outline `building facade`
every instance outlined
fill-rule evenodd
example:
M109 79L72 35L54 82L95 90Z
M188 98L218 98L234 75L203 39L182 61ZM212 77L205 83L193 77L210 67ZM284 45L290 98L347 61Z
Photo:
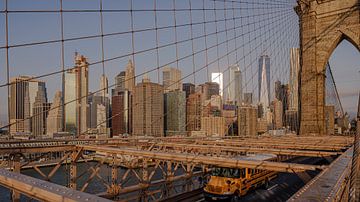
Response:
M270 103L270 60L269 56L265 55L264 55L259 58L259 62L258 81L258 89L259 97L258 95L259 100L259 104L260 102L264 108L268 107Z
M229 72L229 82L227 90L228 97L227 95L227 100L232 102L234 104L240 105L242 102L242 96L243 98L242 89L242 75L240 69L241 68L237 65L233 65L235 66L231 66Z
M181 70L174 68L170 67L166 67L164 68L163 69L163 80L164 92L168 92L176 90L182 90L181 71Z
M286 110L290 109L289 108L289 85L287 84L283 84L279 81L276 81L275 84L275 99L276 99L282 102L282 104L283 110L282 108L283 115L281 116L286 117L285 114ZM285 123L285 119L283 123L284 125Z
M46 122L46 135L52 137L54 133L57 133L63 131L63 121L62 103L62 93L61 91L57 91L55 94L53 101L50 107L50 108Z
M164 113L165 123L164 121L165 134L166 136L181 135L185 135L186 129L186 94L184 91L176 90L177 91L172 91L164 94Z
M272 102L273 114L273 123L274 129L279 129L283 127L283 105L281 101L277 99L276 99Z
M289 88L289 109L298 111L299 105L299 83L300 63L300 49L298 48L291 48L290 51L290 69Z
M132 99L132 94L127 90L123 90L125 91L121 91L116 95L112 96L112 128L112 132L113 136L118 136L122 134L132 134L132 105L131 107Z
M130 59L126 67L126 71L120 72L115 78L115 89L113 89L112 98L112 118L111 122L112 128L112 136L118 136L124 134L133 134L133 110L132 106L133 102L133 97L135 89L135 67L132 61Z
M34 104L39 91L41 91L47 102L47 95L46 91L45 82L33 79L27 76L20 76L18 77L11 78L10 83L11 81L10 90L10 108L9 112L10 122L10 134L21 133L30 134L32 131L32 117L34 114L33 109L34 111Z
M82 55L75 53L75 67L72 69L67 71L65 75L65 111L65 127L66 131L78 135L87 131L88 127L88 93L88 63L86 58Z
M224 117L202 117L201 120L201 131L205 131L208 137L209 136L218 136L223 137L227 133L227 129L225 119Z
M89 99L90 99L89 105L89 109L88 114L89 114L88 121L88 127L94 129L99 127L98 123L102 118L99 117L99 115L101 115L102 117L103 114L99 114L99 108L105 107L105 122L101 124L101 127L107 128L108 127L107 118L109 116L109 112L108 108L110 104L109 98L104 96L100 94L102 93L98 93L90 97Z
M201 84L196 88L196 92L201 94L201 99L203 103L206 99L207 100L211 99L211 96L215 95L219 95L220 89L219 84L215 82L207 82L203 84Z
M135 88L135 66L132 60L129 60L127 66L126 65L125 76L124 85L125 89L131 92L133 92Z
M112 89L112 96L114 96L118 94L118 92L125 91L125 77L126 73L127 72L123 71L121 72L116 76L115 76L114 80L115 78L115 87L116 88Z
M50 106L51 105L47 102L46 93L43 89L39 89L37 92L37 96L35 97L35 101L33 104L33 116L31 117L32 127L32 135L36 137L41 137L45 135L46 133L46 120L49 112Z
M133 110L133 135L142 136L157 136L159 137L164 136L164 119L163 90L163 86L159 84L150 82L150 80L144 78L142 82L136 85L134 93L134 98L132 106Z
M286 110L285 115L285 125L288 129L292 131L297 132L299 131L299 118L298 111L296 110Z
M191 83L183 83L183 87L182 87L186 94L186 98L188 98L190 94L196 93L195 92L195 85Z
M188 96L186 107L186 130L190 132L191 131L200 131L201 129L201 125L202 107L201 94L199 93L195 93Z
M211 76L211 81L218 84L219 86L219 93L222 97L223 95L223 73L219 72L215 72L217 73L212 73Z
M253 136L257 135L257 108L252 106L242 106L238 108L238 135L241 136Z
M245 105L252 105L253 103L253 94L251 93L244 93L244 97L243 102Z

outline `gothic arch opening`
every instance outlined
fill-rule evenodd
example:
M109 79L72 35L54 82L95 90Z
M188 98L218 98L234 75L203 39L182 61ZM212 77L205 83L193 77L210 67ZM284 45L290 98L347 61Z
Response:
M329 61L332 56L334 52L341 44L345 43L348 49L353 49L354 52L360 52L360 43L359 45L357 41L355 35L351 33L348 33L348 35L344 33L340 33L334 40L329 48L329 49L325 58L325 62L323 66L324 69L326 67L326 63ZM342 31L345 32L349 32L347 31Z
M331 52L328 60L330 68L326 66L325 97L325 119L327 131L328 134L344 133L345 131L350 130L349 125L356 116L358 97L360 82L360 49L348 38L344 37L341 40ZM335 93L337 89L338 94Z

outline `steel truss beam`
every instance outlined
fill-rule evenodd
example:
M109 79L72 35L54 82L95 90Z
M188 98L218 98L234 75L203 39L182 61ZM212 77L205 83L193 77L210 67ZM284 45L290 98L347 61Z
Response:
M0 184L10 189L16 190L18 192L26 195L32 198L42 201L67 201L71 202L80 201L92 201L105 202L109 201L109 200L93 195L78 191L70 189L66 187L48 182L38 179L21 174L8 171L4 169L0 169Z
M205 168L201 169L190 164L184 165L178 162L164 161L154 160L146 158L133 156L127 159L125 155L114 154L102 152L103 156L96 165L89 165L88 174L90 171L90 176L86 179L82 189L83 192L96 175L101 180L101 176L97 175L101 168L100 165L104 164L106 160L111 159L108 165L112 170L110 184L103 182L107 189L107 193L100 193L101 196L118 200L123 198L129 201L129 197L135 199L145 201L158 201L169 197L176 193L174 190L179 188L179 183L173 184L175 182L180 182L182 192L189 191L200 188L201 184L195 182L197 177L201 177L208 171ZM129 166L125 172L119 172L119 165L124 165L125 164ZM85 152L85 149L77 149L72 153L77 153L77 151ZM74 183L81 178L80 177L76 177ZM76 164L76 159L73 160Z
M249 141L245 141L241 142L237 141L218 141L200 140L202 141L197 141L197 144L210 145L236 146L259 147L271 148L284 149L305 150L311 150L332 151L338 151L345 150L349 146L351 145L343 145L339 146L330 144L330 145L315 143L307 143L301 144L301 142L295 142L297 141L291 142L283 143L280 141L272 143L273 142L262 141L260 140L255 142Z
M0 146L0 155L10 154L17 153L25 154L38 153L57 152L67 151L71 151L74 147L75 146L54 146L52 147L36 147L18 148L1 148Z
M240 153L244 154L249 153L269 153L277 155L298 156L316 157L335 156L342 153L342 152L317 151L283 149L262 148L239 146L240 147L230 146L206 145L188 144L165 143L153 143L155 144L150 144L142 148L149 151L152 150L171 151L187 153L215 154L226 153L227 156L229 152L234 155L238 155Z
M89 151L98 152L112 154L125 155L150 159L154 160L158 160L176 162L180 162L183 164L190 164L212 166L226 167L233 168L249 168L266 170L282 172L299 172L307 170L312 170L323 169L327 166L307 165L302 164L286 163L265 161L239 160L232 158L217 157L211 156L211 157L204 155L185 154L179 153L172 153L160 152L146 151L131 149L124 149L102 146L79 146L77 147Z

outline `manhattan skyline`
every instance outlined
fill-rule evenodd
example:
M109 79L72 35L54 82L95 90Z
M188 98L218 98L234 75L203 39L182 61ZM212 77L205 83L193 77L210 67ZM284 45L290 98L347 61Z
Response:
M358 88L360 84L359 66L360 62L359 52L346 40L335 50L330 59L330 63L333 68L334 77L340 94L340 98L343 102L344 110L350 113L356 111ZM10 59L10 77L22 75L37 76L61 69L60 50L60 43L12 49ZM59 14L10 14L9 19L11 25L9 31L11 35L8 42L12 45L36 41L59 39ZM73 13L64 14L65 38L85 36L90 34L99 33L99 16L91 13L80 16ZM65 43L65 69L73 66L73 53L77 51L89 58L89 63L101 61L100 37L86 40ZM228 66L226 57L200 70L205 64L205 53L195 56L195 70L199 70L194 76L187 77L183 82L190 82L198 84L208 81L211 75L207 72L215 72L224 71ZM105 58L111 58L131 52L131 35L125 35L121 37L105 37L104 43ZM244 83L243 92L252 92L256 96L256 83L252 77L257 67L257 62L253 62L249 59L240 60L240 53L244 54L251 51L250 46L246 45L239 53L239 67L243 74ZM130 29L129 13L119 14L104 13L104 33L110 33ZM139 75L158 66L156 60L156 51L150 51L145 54L135 54L134 64L138 67L134 75ZM43 1L37 4L32 4L26 1L9 1L9 10L34 9L59 9L58 1ZM109 86L114 84L113 76L124 70L129 59L133 59L131 55L126 57L104 63L105 73L109 80ZM154 32L135 33L135 51L154 47ZM289 67L289 61L288 57L281 61L279 55L272 56L271 49L267 48L264 52L276 61L270 67L279 67L284 70L271 70L272 77L280 78ZM47 83L49 102L54 96L56 91L61 90L61 74L40 78ZM89 91L92 92L99 89L99 80L97 76L102 74L102 64L90 65L90 76ZM154 23L150 12L134 14L134 29L146 27L151 27ZM159 67L176 60L175 46L159 50ZM181 69L184 77L194 71L193 61L190 57L178 62L174 62L169 65ZM97 0L84 5L78 2L64 1L64 9L74 8L95 9L99 6ZM174 29L159 31L159 44L165 44L173 42ZM0 84L6 83L5 49L0 49ZM172 13L163 12L157 26L164 26L173 24ZM126 2L121 4L114 1L104 1L104 9L126 7L130 5ZM178 49L179 58L190 54L191 43L186 41L187 47L179 45ZM183 29L177 29L178 41L190 38L190 31L187 27ZM153 8L153 5L149 2L134 1L134 9ZM187 24L190 20L186 12L176 14L178 19L177 24ZM148 74L153 82L162 82L161 70L159 77L157 70ZM0 121L7 122L7 110L2 107L0 111ZM194 36L200 36L204 34L201 26L194 26ZM194 45L199 50L204 48L204 40L195 40ZM216 58L216 48L208 52L208 62ZM5 32L4 15L0 15L0 33ZM257 49L248 56L256 59L264 50ZM172 3L161 1L161 8L172 8ZM215 43L215 37L211 36L207 38L208 47ZM0 106L7 106L6 96L1 96L0 101ZM250 28L245 27L236 31L238 35L247 31L251 31ZM210 24L206 26L208 33L215 31L215 26ZM176 1L177 6L187 8L186 2ZM5 36L1 34L0 41L0 46L5 46ZM193 21L201 21L203 16L195 14ZM214 14L209 12L206 17L207 21L214 18ZM225 32L218 34L221 43L225 38ZM0 94L7 94L6 87L1 87ZM216 26L220 29L224 29L225 23L220 23ZM231 54L229 61L235 61L236 54ZM3 10L5 6L4 1L0 1L0 9ZM235 16L246 16L250 13L242 14L235 12ZM227 47L219 46L219 52L224 51ZM287 83L288 78L282 78L282 83ZM242 39L238 37L237 43L241 45ZM136 78L136 83L140 82L141 76ZM224 73L224 82L226 80L228 73ZM292 46L296 47L296 43L288 42ZM194 7L202 7L195 2ZM294 13L290 18L298 18ZM297 26L289 30L297 31ZM268 47L269 39L263 47ZM210 9L213 5L204 5ZM117 18L123 19L114 23ZM345 79L349 80L346 82L340 82ZM88 21L94 22L89 25ZM235 45L230 43L230 47Z

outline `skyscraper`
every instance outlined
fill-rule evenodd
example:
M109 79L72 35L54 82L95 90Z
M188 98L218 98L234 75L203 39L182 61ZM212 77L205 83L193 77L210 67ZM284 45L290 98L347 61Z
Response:
M106 90L102 90L88 97L89 106L88 117L88 127L92 129L96 129L103 134L108 130L109 125L110 125L108 120L110 113L110 101L107 93L107 83L108 81L106 76L102 75L100 78L100 89L106 89Z
M211 81L216 83L219 84L219 93L222 97L223 95L223 73L219 72L220 73L212 73L211 76Z
M43 88L39 88L39 89L35 98L35 102L33 104L33 115L31 120L32 124L32 132L33 136L38 137L40 137L46 134L46 119L48 115L48 110L50 109L50 105L51 104L47 103L46 93Z
M222 116L222 100L220 95L215 95L211 96L211 99L207 100L205 100L202 104L202 108L201 115L202 117L217 116Z
M82 55L79 55L76 51L75 56L75 67L72 69L67 71L65 75L65 119L65 123L66 131L79 135L83 132L87 132L88 102L88 63L86 58ZM68 102L72 103L66 104Z
M243 99L242 84L242 74L240 70L238 71L233 72L235 73L235 101L237 105L240 105L241 104Z
M201 130L207 132L205 133L209 136L218 136L222 137L225 136L227 129L225 126L226 126L225 119L224 117L202 117L201 120Z
M277 80L274 85L275 97L276 99L281 100L282 98L282 85L280 81L278 80Z
M32 130L31 118L34 114L33 109L34 103L39 90L43 92L42 93L47 101L47 96L46 91L45 82L33 79L27 76L20 76L11 79L10 92L10 108L9 112L10 120L10 133L12 134L20 132L21 133L30 133Z
M125 71L120 72L115 78L115 89L113 89L112 100L112 118L111 122L113 131L112 132L113 136L117 136L123 134L132 134L133 130L132 120L133 118L133 110L132 106L135 87L135 77L134 73L135 71L135 67L130 59Z
M258 90L259 96L258 96L260 104L261 102L264 108L265 108L269 107L270 101L270 60L269 56L265 55L264 55L259 58L259 62L258 81Z
M273 121L274 129L278 129L282 128L283 124L283 119L284 115L283 110L283 104L280 100L276 99L272 102L273 112Z
M107 107L105 105L101 104L97 104L96 111L97 116L96 123L96 127L100 133L105 133L107 130Z
M294 132L298 131L299 128L298 111L292 110L286 110L285 115L285 126L289 128L292 131L296 131Z
M46 85L44 81L36 80L32 80L30 81L29 82L29 93L30 111L30 116L32 116L34 115L33 108L34 102L35 102L38 91L42 91L44 97L47 103L47 96Z
M123 91L119 91L117 95L113 95L112 98L112 117L111 121L112 121L113 136L118 136L122 134L131 134L132 132L132 110L131 106L132 100L132 95L129 90L125 90Z
M9 112L10 120L10 133L13 134L20 132L25 132L30 133L30 104L29 97L28 82L25 80L30 78L28 77L17 77L11 79L10 92L10 108Z
M77 108L78 102L76 101L77 97L76 84L76 75L74 70L71 70L66 72L65 77L65 93L64 97L65 107L65 131L75 134L77 133Z
M103 74L100 78L100 89L104 89L101 91L101 93L105 98L108 94L108 81L107 77Z
M181 71L178 69L169 67L165 67L164 69L163 67L163 80L164 92L168 92L176 90L182 90Z
M289 93L289 109L293 110L298 111L298 105L299 101L298 96L299 75L300 67L300 52L299 48L291 48L290 51L290 71L289 88L290 92Z
M203 102L211 98L211 96L215 95L219 95L220 88L218 83L214 82L206 82L205 84L201 84L196 88L196 92L201 94L201 101Z
M135 67L132 61L133 60L129 60L127 65L126 67L125 74L125 78L124 85L125 89L131 92L133 92L135 87Z
M126 72L124 71L120 72L115 78L115 87L116 88L112 89L112 95L114 96L118 94L118 92L124 91L125 89L125 78Z
M257 108L252 106L241 106L240 108L239 106L238 117L238 135L241 136L255 136L257 133Z
M183 83L183 91L187 92L186 93L186 98L188 98L190 94L196 93L195 92L195 85L191 83Z
M226 99L234 103L237 103L237 105L240 105L242 101L242 77L240 69L238 65L235 65L230 67L229 76L229 84L227 92L228 95Z
M289 85L287 84L281 84L281 82L280 81L276 81L275 84L275 98L280 101L282 102L282 116L286 118L286 110L288 110L289 94ZM283 124L285 124L285 120L284 119Z
M195 94L190 94L187 101L186 112L187 119L186 120L187 124L186 125L186 130L190 132L191 131L199 131L201 128L201 120L202 108L202 104L201 93L193 93Z
M156 83L152 83L148 78L144 78L142 82L136 85L134 94L132 107L133 109L133 134L140 136L164 136L164 121L163 117L164 113L163 96L163 86Z
M48 136L52 136L54 133L61 132L63 127L62 124L62 109L61 104L62 106L61 99L62 94L61 91L57 91L55 94L53 101L50 108L46 122L46 133Z
M103 92L100 92L96 94L89 97L89 113L88 111L89 116L89 120L88 127L94 129L102 127L106 128L108 127L107 118L109 114L108 107L110 105L108 97L104 97L101 93ZM102 110L103 107L105 107L104 111L105 113L105 120L104 118L98 116L103 116L102 111L98 111L101 110ZM103 123L100 126L99 123L101 119Z
M164 124L165 132L166 136L177 135L185 135L186 127L186 93L183 91L177 90L175 91L171 91L164 94L164 104L165 126Z
M251 105L253 102L253 94L251 93L244 93L244 99L243 100L244 104Z

